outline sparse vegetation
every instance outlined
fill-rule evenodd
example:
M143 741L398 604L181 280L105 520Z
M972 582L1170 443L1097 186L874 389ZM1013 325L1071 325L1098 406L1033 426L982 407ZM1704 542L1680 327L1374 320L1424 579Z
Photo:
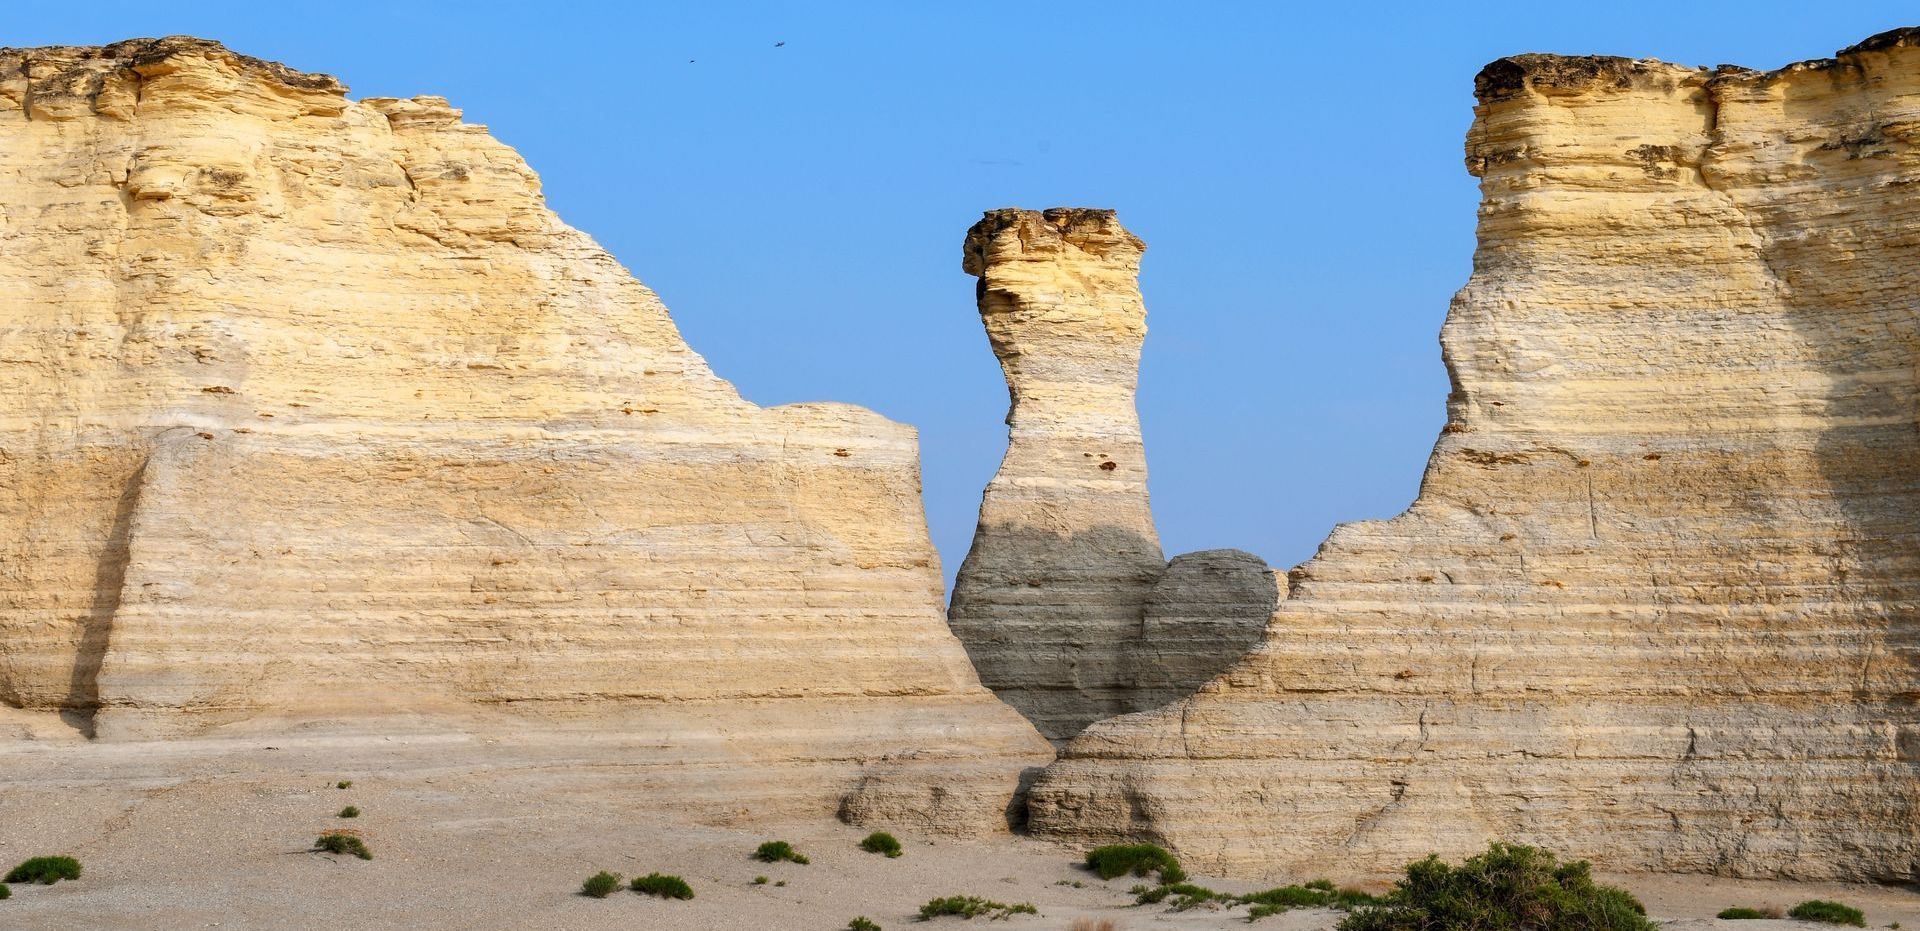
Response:
M10 887L4 884L0 884L0 901L11 897L11 891Z
M753 884L758 885L764 885L768 883L770 879L766 876L762 875L760 876L756 876L753 880Z
M23 861L6 874L3 881L7 883L35 883L43 885L51 885L62 880L79 880L82 872L81 864L75 858L68 856L36 856Z
M1432 928L1490 929L1525 928L1534 931L1655 931L1641 903L1626 891L1594 883L1588 861L1557 862L1552 852L1529 846L1496 842L1455 868L1432 856L1408 865L1405 875L1379 903L1360 906L1340 922L1338 931L1419 931Z
M368 847L359 836L345 831L330 831L319 836L313 850L336 854L350 854L360 859L369 861L373 858Z
M347 805L338 813L338 817L345 819L358 818L361 812L356 806Z
M883 854L889 858L899 858L903 852L901 843L892 834L885 832L873 832L861 841L859 845L861 849L871 853Z
M1223 893L1190 883L1168 883L1157 886L1136 885L1129 892L1136 896L1136 904L1154 904L1166 901L1175 912L1210 903L1230 908L1240 905L1251 905L1248 919L1253 920L1285 912L1297 907L1319 907L1349 910L1365 905L1376 904L1381 900L1359 889L1337 889L1332 882L1322 879L1302 885L1291 885L1243 895Z
M342 780L336 783L336 788L342 790L350 788L354 783L350 780Z
M636 892L662 898L688 900L694 898L694 892L688 883L681 877L656 873L651 873L643 877L635 877L631 882L631 889Z
M847 931L883 931L881 926L862 915L851 920L847 927Z
M1111 919L1093 919L1092 918L1075 918L1069 926L1068 931L1118 931L1118 927Z
M1171 898L1171 910L1183 911L1208 902L1223 901L1230 903L1235 898L1191 883L1180 882L1161 885L1157 887L1135 887L1144 890L1137 893L1137 904L1156 904Z
M1138 877L1157 872L1162 884L1182 883L1187 877L1172 854L1157 845L1141 843L1100 846L1086 854L1086 865L1105 881L1129 873Z
M785 887L788 883L784 880L779 880L774 883L776 888L781 887Z
M809 864L809 858L795 850L790 843L783 840L762 842L752 856L759 861L770 863L788 861L803 865Z
M933 899L919 909L919 917L922 921L944 916L953 916L969 919L984 916L994 920L1005 919L1015 914L1038 914L1037 908L1029 903L1008 904L969 895L965 896L957 895Z
M1787 914L1791 917L1798 920L1865 927L1864 913L1859 909L1841 903L1825 900L1808 900L1793 907Z
M1300 885L1279 887L1238 897L1238 901L1251 906L1248 917L1250 921L1282 913L1298 907L1318 907L1349 911L1362 907L1380 904L1380 899L1362 890L1336 887L1330 880L1320 879Z
M582 885L582 894L593 898L605 898L618 888L621 882L621 878L619 874L606 871L601 871L588 878Z
M1731 906L1717 913L1716 917L1723 920L1746 920L1772 918L1780 917L1777 912L1771 915L1758 909L1738 906Z
M1067 880L1063 879L1056 881L1054 885L1059 886L1066 886L1078 889L1085 888L1085 884L1077 880Z

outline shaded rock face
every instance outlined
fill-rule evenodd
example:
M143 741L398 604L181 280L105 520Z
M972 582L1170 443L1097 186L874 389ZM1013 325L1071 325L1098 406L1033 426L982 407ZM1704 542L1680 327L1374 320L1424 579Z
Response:
M1544 844L1614 869L1911 881L1920 851L1920 618L1920 429L1920 33L1905 29L1820 60L1769 72L1694 69L1650 61L1520 56L1483 72L1466 155L1484 193L1473 276L1453 304L1441 338L1455 390L1417 501L1398 519L1343 526L1298 570L1260 648L1192 697L1164 709L1098 723L1072 744L1031 791L1032 830L1081 843L1137 836L1169 844L1200 871L1298 878L1330 869L1385 870L1430 853L1461 854L1493 838Z
M1152 519L1135 394L1146 312L1136 281L1144 245L1107 210L1057 208L1044 211L992 210L966 234L963 268L979 278L978 307L1011 393L1008 452L983 497L979 530L957 576L949 617L986 684L1055 741L1064 741L1101 718L1157 706L1189 693L1256 642L1276 599L1277 585L1266 565L1250 555L1193 559L1169 575ZM1226 581L1222 591L1208 589L1209 581Z
M620 735L685 767L751 764L803 806L834 806L859 785L858 811L967 831L999 825L1021 771L1051 756L1031 727L982 688L941 618L939 566L923 525L914 432L857 407L826 404L757 409L688 349L658 299L589 239L546 210L535 174L512 152L439 98L348 100L339 82L238 55L208 41L173 37L103 46L0 51L0 351L0 703L21 713L58 714L105 739L304 725L375 728L408 716L473 729L621 716Z

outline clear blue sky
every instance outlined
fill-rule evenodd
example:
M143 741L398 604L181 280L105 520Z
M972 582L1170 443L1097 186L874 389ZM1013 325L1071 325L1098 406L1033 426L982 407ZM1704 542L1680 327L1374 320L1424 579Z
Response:
M345 80L356 97L441 94L527 157L561 217L593 235L664 298L693 346L758 404L828 399L857 402L920 428L928 516L950 578L969 542L982 489L1004 449L1005 391L959 265L961 235L985 208L1108 206L1149 243L1142 279L1150 317L1140 396L1156 515L1168 553L1237 546L1285 567L1306 559L1337 521L1391 516L1409 503L1442 420L1447 384L1436 339L1451 294L1468 276L1477 190L1461 164L1474 74L1485 61L1519 52L1601 53L1765 67L1821 56L1887 28L1920 23L1920 7L1907 2L1311 3L739 3L101 2L12 4L0 21L0 45L89 44L182 32Z

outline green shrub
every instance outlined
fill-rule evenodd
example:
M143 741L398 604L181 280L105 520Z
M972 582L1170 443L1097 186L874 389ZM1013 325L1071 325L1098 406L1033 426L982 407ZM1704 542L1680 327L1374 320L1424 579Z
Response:
M1302 907L1317 907L1351 911L1360 907L1378 904L1381 900L1361 890L1337 888L1330 880L1320 879L1300 885L1285 886L1235 897L1239 903L1251 905L1249 920L1255 920Z
M932 899L920 908L919 915L921 921L943 916L954 916L969 919L985 915L993 919L1005 919L1014 914L1038 914L1037 910L1031 903L1006 904L976 896L961 896L957 895Z
M753 880L753 884L758 885L763 885L769 883L769 877L762 875L760 876L756 876Z
M1208 902L1216 901L1233 902L1234 896L1220 893L1194 884L1181 882L1166 884L1139 893L1137 899L1138 904L1151 904L1158 903L1171 897L1171 909L1175 911L1183 911Z
M788 883L784 880L779 880L774 883L775 888L781 887L785 887Z
M690 886L681 877L656 873L651 873L644 877L635 877L631 883L631 888L635 892L663 898L686 900L694 899L694 893Z
M342 780L336 783L336 788L342 790L350 788L354 783L350 780Z
M356 806L348 805L338 813L338 817L343 818L358 818L361 812Z
M810 863L806 856L796 851L789 842L781 840L763 842L754 852L754 858L763 862L771 863L783 861L788 861L803 865Z
M11 898L11 891L10 887L0 882L0 900Z
M1644 907L1626 891L1594 883L1586 860L1559 864L1551 852L1525 845L1495 842L1484 852L1453 868L1435 856L1407 865L1405 877L1377 904L1360 906L1340 922L1337 931L1417 931L1434 928L1481 929L1527 929L1531 931L1654 931L1655 926L1644 917Z
M1740 920L1763 919L1768 917L1764 912L1752 908L1735 906L1724 909L1715 916L1723 920Z
M871 853L883 854L889 858L899 858L903 852L901 843L891 833L881 832L874 832L862 840L859 845L861 849Z
M315 850L335 854L350 854L362 860L369 860L373 859L369 849L360 837L343 831L332 831L320 835L314 846Z
M588 878L582 885L582 894L588 896L596 898L606 898L620 886L621 878L619 874L601 871Z
M1864 913L1859 909L1840 903L1824 900L1808 900L1793 907L1788 913L1790 917L1800 920L1865 927Z
M1286 886L1243 895L1222 893L1190 883L1169 883L1154 887L1136 885L1130 891L1136 898L1137 904L1153 904L1169 900L1173 911L1182 911L1207 903L1219 903L1229 907L1250 904L1249 921L1301 907L1319 907L1349 910L1365 905L1376 904L1379 900L1364 891L1353 889L1338 889L1329 880L1316 880L1303 885Z
M8 872L2 881L6 883L36 883L44 885L51 885L61 880L77 880L81 877L82 869L80 862L69 856L37 856L25 860Z
M1187 877L1172 854L1157 845L1141 843L1099 846L1086 854L1086 865L1105 881L1127 873L1137 876L1144 876L1157 871L1162 883L1176 883L1184 881Z
M848 925L846 931L883 931L881 926L863 916L859 916L851 920Z

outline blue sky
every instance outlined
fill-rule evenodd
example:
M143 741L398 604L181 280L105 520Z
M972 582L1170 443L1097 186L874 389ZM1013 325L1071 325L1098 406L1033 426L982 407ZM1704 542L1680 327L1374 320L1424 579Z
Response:
M1662 2L1457 4L1108 2L543 4L17 2L0 19L0 45L97 44L134 36L185 33L219 39L238 51L340 76L357 96L442 95L518 149L542 176L551 205L661 293L691 344L756 403L850 400L920 428L929 522L950 576L966 552L983 487L1005 447L1005 390L959 266L962 233L988 207L1109 206L1150 245L1142 275L1150 322L1140 394L1156 515L1168 553L1234 545L1286 567L1307 558L1337 521L1390 517L1410 502L1443 416L1447 385L1436 338L1450 295L1468 276L1477 192L1461 161L1474 73L1488 60L1519 52L1601 53L1765 67L1821 56L1887 28L1920 23L1920 9L1908 2Z

